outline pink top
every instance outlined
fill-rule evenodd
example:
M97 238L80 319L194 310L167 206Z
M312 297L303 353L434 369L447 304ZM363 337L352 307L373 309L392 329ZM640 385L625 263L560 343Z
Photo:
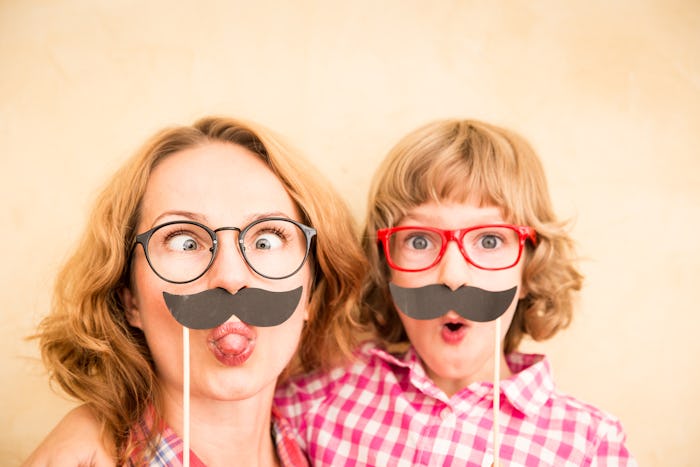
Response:
M365 344L358 353L358 360L347 369L338 369L326 374L302 376L277 390L276 405L299 434L298 443L307 453L313 465L334 467L357 465L406 466L429 465L491 466L493 460L492 426L493 386L490 382L474 383L450 398L429 379L413 349L402 356L391 355L371 344ZM515 353L506 357L513 376L501 382L500 421L500 459L503 466L637 466L625 445L625 435L619 420L596 408L557 391L554 387L549 363L544 356Z
M278 411L273 407L272 414L272 436L280 462L281 467L309 467L308 459L301 450L287 421L281 417ZM179 467L183 465L183 441L169 426L165 425L160 429L161 435L154 456L147 465L154 466ZM151 406L146 413L140 423L132 429L132 436L137 440L143 440L150 433L153 423ZM196 454L190 450L190 467L206 467ZM139 461L140 452L135 452L130 459L130 465L142 465ZM231 465L238 465L234 451L231 455Z

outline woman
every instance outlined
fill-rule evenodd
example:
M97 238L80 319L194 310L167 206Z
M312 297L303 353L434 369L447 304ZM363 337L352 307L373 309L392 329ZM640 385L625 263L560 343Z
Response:
M97 461L138 464L179 465L184 459L182 448L191 433L192 465L304 465L306 460L294 442L287 423L272 406L273 393L279 378L302 371L326 369L342 360L352 346L350 314L359 291L364 264L349 213L340 199L313 169L266 130L244 122L222 118L205 118L188 127L171 128L156 135L116 173L97 201L81 243L58 276L51 313L42 321L38 334L45 363L63 390L80 400L100 422L113 458L102 452ZM50 454L52 462L73 461L70 445L60 454L60 444L36 451L25 464L42 465ZM182 350L190 350L189 372L183 370L187 365ZM187 423L186 404L190 403L191 421ZM215 310L226 313L212 319Z

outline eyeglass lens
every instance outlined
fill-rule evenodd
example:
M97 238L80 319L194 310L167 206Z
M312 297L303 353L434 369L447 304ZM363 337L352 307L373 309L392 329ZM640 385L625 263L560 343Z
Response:
M517 231L510 227L482 227L468 231L462 238L462 247L473 264L480 268L495 269L510 267L517 261L521 249L520 237ZM394 264L400 268L408 270L417 270L429 267L436 262L443 251L443 242L447 239L438 232L419 229L408 229L393 232L388 239L388 249L387 253Z
M185 223L166 224L153 232L149 240L147 250L152 268L164 279L175 282L187 282L193 280L203 274L212 262L215 251L213 238L207 230L195 224ZM265 220L246 227L242 233L242 255L247 264L257 273L268 278L282 278L294 273L301 265L306 257L307 247L306 233L294 223L287 220Z

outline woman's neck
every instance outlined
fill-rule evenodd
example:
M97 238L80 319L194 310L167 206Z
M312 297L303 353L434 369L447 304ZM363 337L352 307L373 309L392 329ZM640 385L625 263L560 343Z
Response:
M271 435L271 407L274 387L264 390L250 398L236 401L225 401L191 398L190 403L190 448L206 465L212 467L233 465L260 466L279 466L275 447ZM164 418L167 424L182 437L184 436L181 394L164 394Z

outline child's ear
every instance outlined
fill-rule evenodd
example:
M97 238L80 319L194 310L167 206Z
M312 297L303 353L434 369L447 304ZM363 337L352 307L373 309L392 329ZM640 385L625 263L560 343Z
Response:
M518 300L520 300L526 297L527 296L527 292L525 289L525 287L521 286L520 288L519 286L518 296Z
M142 329L142 324L141 320L140 311L136 298L132 292L129 288L125 287L120 292L121 299L124 306L126 318L129 324L137 328Z

